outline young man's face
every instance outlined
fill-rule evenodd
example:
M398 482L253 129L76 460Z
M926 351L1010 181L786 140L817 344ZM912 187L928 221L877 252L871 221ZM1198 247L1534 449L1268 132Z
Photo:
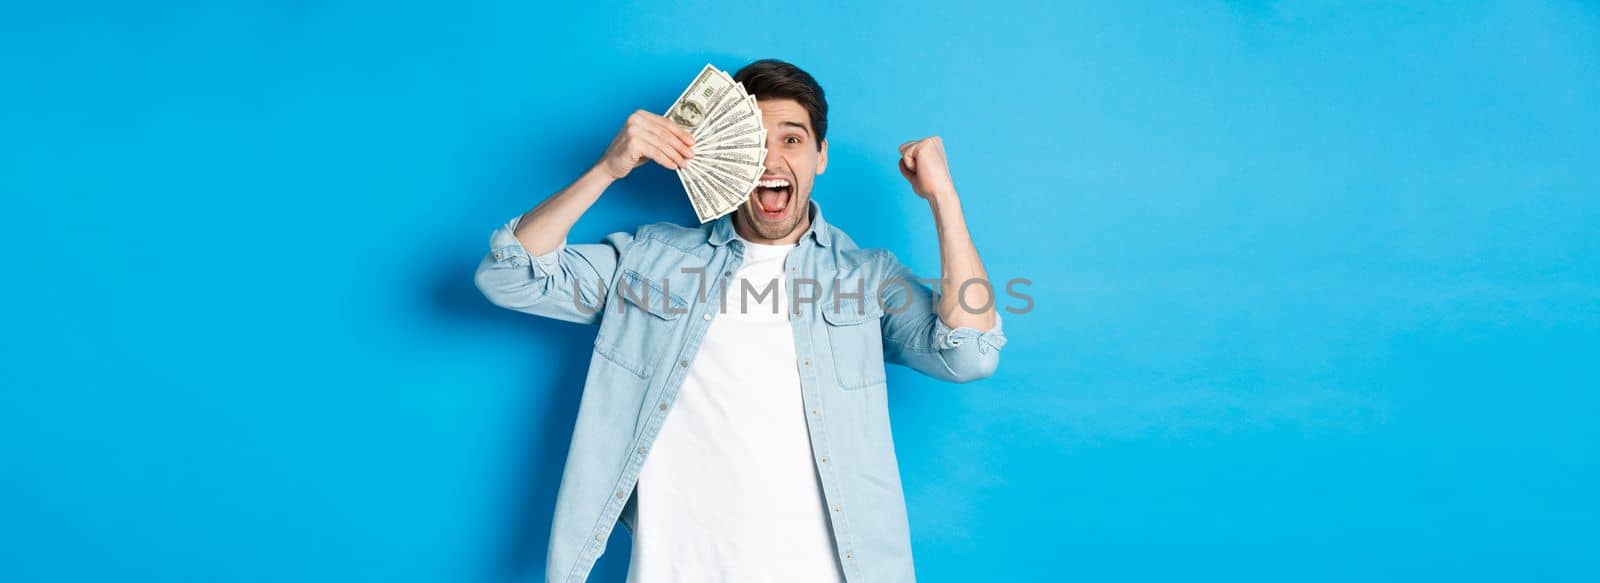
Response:
M762 182L752 191L746 204L737 211L734 218L741 235L758 242L794 242L809 224L809 199L815 177L823 173L827 164L826 141L817 142L807 109L792 99L767 99L758 101L767 135L767 154Z

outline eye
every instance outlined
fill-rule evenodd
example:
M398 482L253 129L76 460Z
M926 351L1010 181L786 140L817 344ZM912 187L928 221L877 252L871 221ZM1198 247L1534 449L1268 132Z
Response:
M801 138L794 136L790 136L785 139L785 143L792 144L797 144L801 143Z

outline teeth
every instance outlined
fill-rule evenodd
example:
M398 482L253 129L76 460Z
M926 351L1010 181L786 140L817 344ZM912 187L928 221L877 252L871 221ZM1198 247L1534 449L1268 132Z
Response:
M763 179L758 184L759 186L767 188L783 188L791 186L788 181L780 179Z

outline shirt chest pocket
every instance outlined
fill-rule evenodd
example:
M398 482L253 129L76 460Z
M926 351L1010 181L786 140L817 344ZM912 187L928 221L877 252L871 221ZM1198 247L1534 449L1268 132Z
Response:
M690 290L693 283L653 276L624 268L609 299L595 345L596 353L642 378L648 377L652 368L662 359L676 353L678 330L690 305L680 290Z
M820 306L833 361L835 375L840 387L849 390L885 384L886 376L883 358L880 321L883 314L876 302L848 298Z

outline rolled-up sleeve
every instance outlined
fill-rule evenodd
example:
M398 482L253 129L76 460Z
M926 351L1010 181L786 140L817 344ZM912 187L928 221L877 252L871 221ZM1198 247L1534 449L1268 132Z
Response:
M614 233L598 244L568 245L565 240L553 250L537 255L530 254L514 234L522 215L518 215L491 233L489 251L479 264L475 276L476 286L491 303L501 307L528 314L587 324L596 323L603 313L606 288L613 280L621 252L633 240L629 233Z
M888 274L880 300L885 311L882 323L885 361L906 366L932 377L952 382L968 382L990 377L998 367L1000 349L1006 344L1000 316L997 312L994 327L986 331L964 326L952 328L939 318L936 311L933 290L915 278L908 269L890 255L888 259Z

